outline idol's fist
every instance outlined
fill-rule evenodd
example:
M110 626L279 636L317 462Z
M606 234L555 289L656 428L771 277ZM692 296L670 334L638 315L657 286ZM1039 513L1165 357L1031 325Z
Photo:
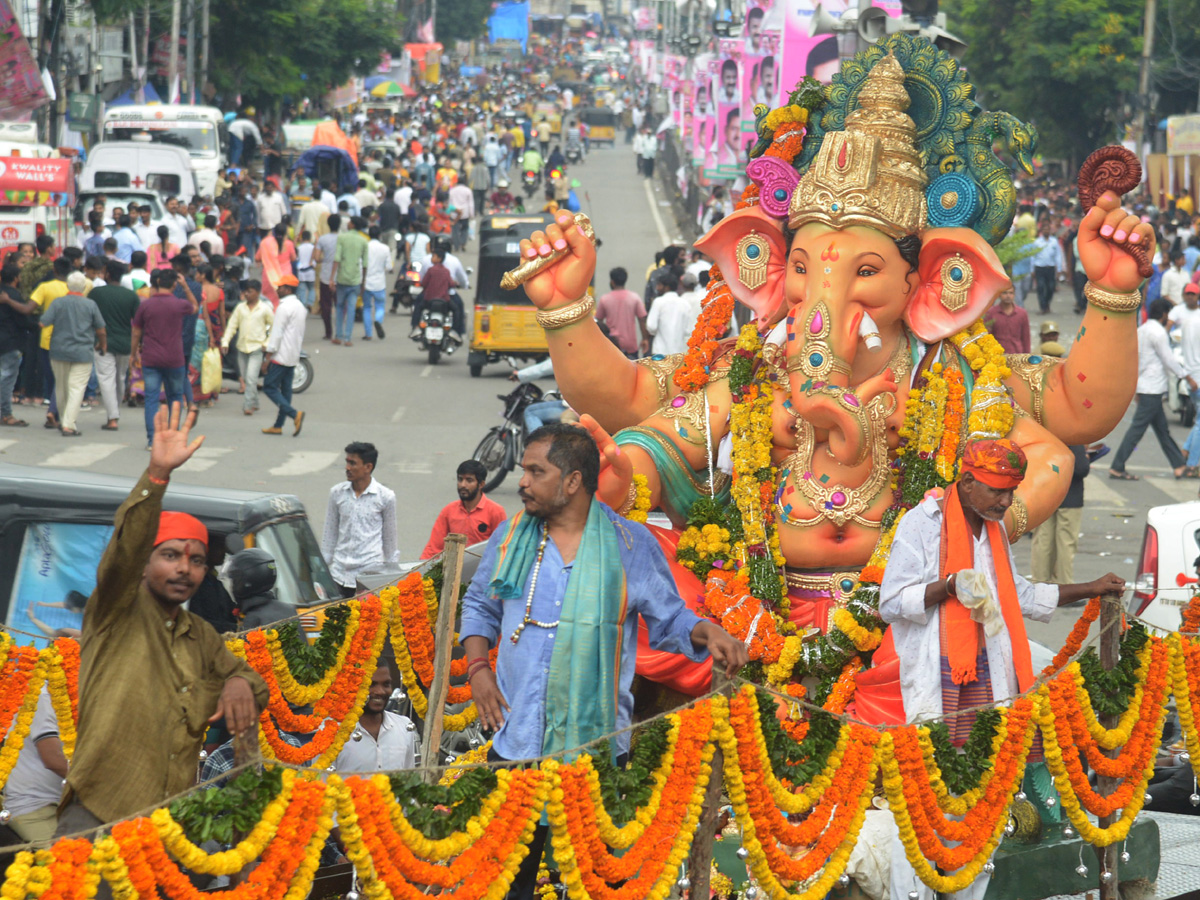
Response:
M595 271L596 255L592 241L575 221L573 213L563 210L556 215L556 220L543 231L535 231L529 239L522 239L519 245L522 264L541 258L545 258L556 252L568 251L565 255L523 283L526 293L538 309L553 309L581 298L587 291Z
M1152 227L1121 207L1119 198L1113 191L1105 191L1081 221L1078 236L1078 251L1088 279L1099 287L1115 293L1130 293L1138 289L1144 279L1139 272L1139 258L1133 253L1134 248L1152 259L1155 249L1155 239Z

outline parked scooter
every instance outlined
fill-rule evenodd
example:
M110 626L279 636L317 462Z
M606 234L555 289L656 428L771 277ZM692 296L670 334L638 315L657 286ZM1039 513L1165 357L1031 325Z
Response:
M292 390L293 394L303 393L311 384L314 378L314 370L311 360L307 351L301 350L299 361L294 371ZM222 379L237 382L241 380L237 359L237 354L232 348L222 356ZM267 366L263 365L259 379L259 386L260 390L266 374Z
M556 391L543 392L537 385L529 381L519 385L507 395L497 395L504 402L503 423L492 428L475 449L472 458L482 463L487 470L483 490L488 493L498 487L521 460L524 452L526 437L524 410L535 403L552 400L562 400L561 395Z

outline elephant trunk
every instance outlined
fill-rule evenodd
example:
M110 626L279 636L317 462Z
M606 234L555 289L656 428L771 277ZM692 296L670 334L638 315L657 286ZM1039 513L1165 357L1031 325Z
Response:
M789 357L791 400L794 412L819 431L827 433L829 450L840 464L847 467L859 466L867 457L872 437L868 432L866 407L881 390L875 379L853 388L850 383L854 362L860 349L865 346L870 353L879 353L883 346L878 326L868 313L860 312L845 316L839 321L831 317L825 303L817 303L804 322L802 329L793 336L794 344Z

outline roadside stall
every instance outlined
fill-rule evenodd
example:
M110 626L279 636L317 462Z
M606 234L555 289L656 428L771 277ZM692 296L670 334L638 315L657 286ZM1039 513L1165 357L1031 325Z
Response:
M60 252L65 247L71 235L71 211L74 203L75 179L71 159L0 156L0 259L22 243L32 243L42 232L52 235Z

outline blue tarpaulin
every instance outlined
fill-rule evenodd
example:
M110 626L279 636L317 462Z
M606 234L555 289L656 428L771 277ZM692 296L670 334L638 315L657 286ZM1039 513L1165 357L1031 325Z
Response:
M527 49L527 43L529 35L529 19L530 5L528 0L521 2L503 3L497 6L488 21L489 33L489 42L494 43L500 40L514 40L519 42L524 53Z
M136 91L131 89L112 100L107 102L106 106L109 108L121 106L137 104ZM144 88L145 103L158 103L162 101L152 84L147 83Z
M311 179L328 178L330 163L336 168L338 180L338 189L343 192L353 192L357 187L358 181L356 165L347 152L339 148L325 145L318 145L305 150L298 158L292 171L302 168Z

